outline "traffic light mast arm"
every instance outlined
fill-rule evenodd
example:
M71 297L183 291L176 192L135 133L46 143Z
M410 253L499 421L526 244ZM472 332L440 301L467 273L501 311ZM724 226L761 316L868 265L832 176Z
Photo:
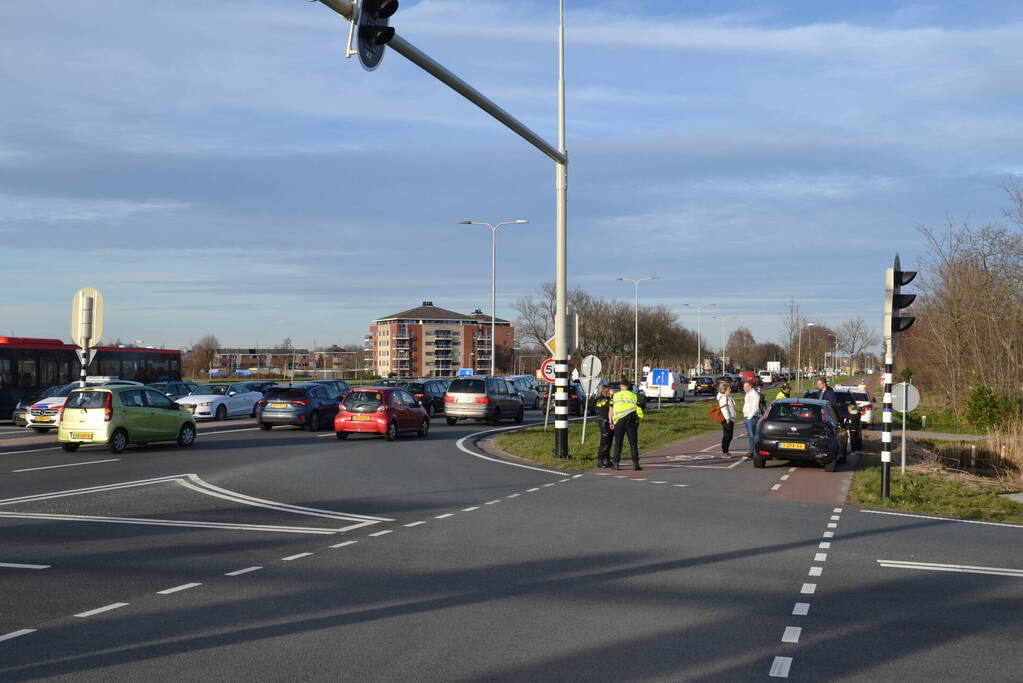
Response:
M560 164L567 164L567 157L554 146L550 144L506 111L456 75L407 41L396 34L386 45L442 82L500 122L552 159ZM356 8L352 0L318 0L323 4L350 21L356 21Z

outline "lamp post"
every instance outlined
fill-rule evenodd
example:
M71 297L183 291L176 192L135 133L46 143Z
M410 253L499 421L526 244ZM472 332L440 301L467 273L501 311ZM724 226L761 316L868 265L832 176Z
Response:
M467 220L459 221L459 224L468 225L480 225L488 227L492 233L491 263L492 269L491 306L492 311L491 332L491 352L490 375L496 375L496 262L496 230L503 225L528 223L528 220L518 219L516 220L501 222L496 224Z
M649 276L640 278L631 278L621 277L615 278L619 281L625 281L632 282L635 287L634 329L634 381L633 388L635 391L639 384L638 377L639 373L638 358L638 319L639 297L639 283L643 281L660 279L659 276Z
M721 373L725 374L725 365L724 361L725 349L725 320L734 320L738 318L735 316L712 316L713 319L720 319L721 323L721 351L720 355L721 363Z
M702 373L702 344L701 317L702 309L704 308L716 306L716 303L698 305L686 303L682 306L694 308L697 310L698 316L697 345L698 356L697 369L697 373Z
M825 375L827 378L827 364L826 360L828 355L832 355L832 363L837 365L837 359L836 359L838 343L838 339L837 335L831 333L827 333L825 338L830 337L835 338L835 346L836 350L834 354L829 354L829 352L825 350L824 356L825 358L824 367L825 365ZM831 368L835 370L837 375L837 368Z
M804 328L816 326L816 323L811 322L799 328L797 351L797 392L801 397L802 391L803 368L801 362L801 343L802 333Z

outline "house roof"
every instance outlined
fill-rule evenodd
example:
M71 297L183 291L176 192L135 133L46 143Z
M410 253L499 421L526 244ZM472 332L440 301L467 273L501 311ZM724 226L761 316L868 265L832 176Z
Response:
M375 319L375 323L398 320L414 321L427 320L477 322L489 321L490 317L477 309L472 315L467 315L439 307L428 301L424 301L422 305L408 310ZM500 318L496 318L497 323L509 324L507 320Z

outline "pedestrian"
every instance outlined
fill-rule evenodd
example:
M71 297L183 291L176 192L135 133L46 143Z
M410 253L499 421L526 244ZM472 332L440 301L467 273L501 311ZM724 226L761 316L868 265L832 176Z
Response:
M611 468L611 451L614 435L610 425L610 412L613 392L610 385L603 385L596 400L595 405L597 411L599 422L600 439L597 456L599 468Z
M837 398L832 387L829 386L826 377L820 377L817 379L818 393L818 398L829 402L837 408Z
M775 400L791 398L791 388L788 382L784 382L781 386Z
M638 471L642 469L639 463L638 442L638 429L639 421L643 416L643 410L640 406L638 396L630 390L630 383L623 380L620 384L620 390L613 394L610 415L610 425L614 433L614 458L612 468L618 470L619 466L624 438L628 436L634 471Z
M744 419L748 440L748 452L747 457L752 457L755 446L756 434L757 426L761 409L761 396L751 381L745 381L744 386L745 394L743 411Z
M724 420L721 422L722 430L721 450L723 455L729 455L729 449L734 433L734 427L736 415L735 401L732 397L732 383L726 380L719 383L718 387L717 400Z

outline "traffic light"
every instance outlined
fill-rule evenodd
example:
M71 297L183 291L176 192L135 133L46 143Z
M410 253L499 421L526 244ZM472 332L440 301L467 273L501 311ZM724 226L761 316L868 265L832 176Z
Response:
M901 310L911 305L916 298L916 294L904 294L899 291L901 287L910 283L917 275L916 271L901 271L900 259L896 254L893 267L886 270L886 289L884 319L884 334L886 342L894 352L897 341L898 334L908 329L915 321L914 317L897 315Z
M398 0L363 0L360 10L357 40L359 59L365 69L372 70L378 66L383 56L386 44L395 36L395 29L388 25L390 17L397 11L399 4Z

